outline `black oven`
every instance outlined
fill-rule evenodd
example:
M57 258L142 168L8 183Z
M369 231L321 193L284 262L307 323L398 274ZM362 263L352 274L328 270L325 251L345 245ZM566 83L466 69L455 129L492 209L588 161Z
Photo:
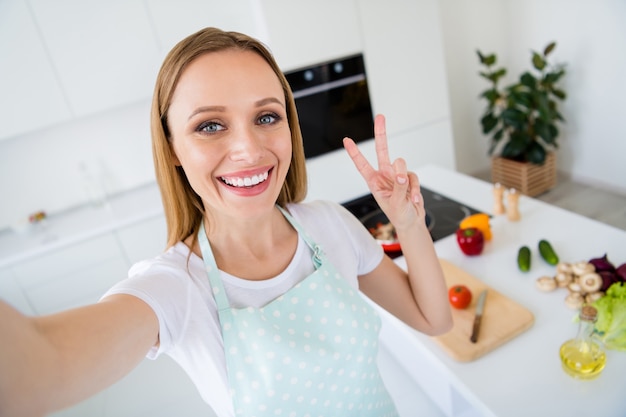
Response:
M357 142L374 138L373 117L364 62L362 53L301 68L284 73L294 94L303 139L306 158L311 158L343 147L342 140L346 135Z

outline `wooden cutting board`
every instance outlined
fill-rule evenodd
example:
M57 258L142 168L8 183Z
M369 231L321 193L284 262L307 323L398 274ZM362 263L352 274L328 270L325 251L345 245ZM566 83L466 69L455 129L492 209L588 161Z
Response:
M452 309L454 324L452 330L445 334L432 338L454 359L461 362L468 362L476 359L495 349L531 327L534 322L534 315L526 308L491 288L481 281L448 261L440 259L448 288L457 284L465 285L471 290L473 297L471 304L464 310ZM484 289L488 289L479 336L476 343L469 342L474 319L476 303L479 295Z

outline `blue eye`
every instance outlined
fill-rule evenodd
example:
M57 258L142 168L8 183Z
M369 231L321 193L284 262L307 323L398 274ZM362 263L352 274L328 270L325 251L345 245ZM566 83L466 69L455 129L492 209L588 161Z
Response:
M210 122L205 122L199 125L198 127L198 131L206 132L207 133L212 133L220 131L224 129L225 128L218 123L216 122L208 121Z
M259 118L259 124L271 124L277 121L280 117L278 115L271 113L273 114L268 113L263 115Z

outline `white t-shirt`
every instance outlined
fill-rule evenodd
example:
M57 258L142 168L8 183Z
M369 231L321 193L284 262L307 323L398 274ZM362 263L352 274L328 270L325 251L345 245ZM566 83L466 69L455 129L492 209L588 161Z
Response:
M129 294L140 298L153 309L159 320L159 334L160 344L148 353L147 358L156 359L162 352L170 355L186 372L194 383L203 398L219 416L233 416L232 403L230 399L222 336L215 301L212 295L203 260L194 254L189 257L189 248L181 241L162 254L155 258L137 263L130 269L128 278L118 283L104 295L119 294ZM292 216L324 251L332 264L351 285L358 289L357 276L371 272L382 261L383 251L362 224L340 204L322 201L288 205L288 209ZM258 308L281 295L313 272L312 252L305 242L299 238L295 255L286 269L279 275L270 279L259 281L244 280L222 272L221 276L230 302L233 307L253 306Z

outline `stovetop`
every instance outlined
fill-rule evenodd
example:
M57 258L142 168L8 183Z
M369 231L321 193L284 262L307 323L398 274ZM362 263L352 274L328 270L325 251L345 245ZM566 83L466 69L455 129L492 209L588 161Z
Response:
M454 200L448 197L433 191L425 187L421 187L421 192L424 200L424 204L426 211L426 220L433 242L455 233L458 228L460 221L469 215L479 213L479 211ZM341 204L358 218L362 219L369 214L380 209L371 193Z

